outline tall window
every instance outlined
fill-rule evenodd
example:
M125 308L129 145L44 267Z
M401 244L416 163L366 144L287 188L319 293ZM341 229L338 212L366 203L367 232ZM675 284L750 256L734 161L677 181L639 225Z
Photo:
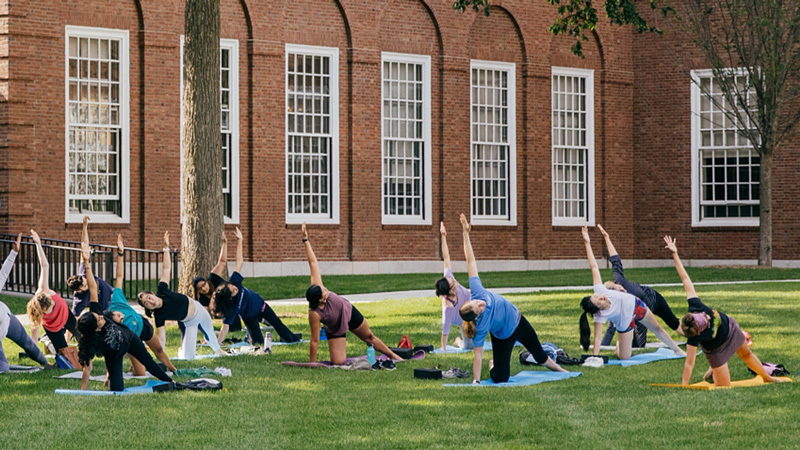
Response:
M339 223L338 160L338 115L338 48L305 46L286 44L286 223L299 223L305 221L313 223Z
M66 26L66 44L66 222L80 222L84 215L88 215L96 222L127 222L129 218L129 182L128 178L129 132L128 107L129 73L128 50L129 44L128 31Z
M485 61L471 61L471 68L471 219L475 224L516 225L515 96L515 64Z
M232 39L220 39L220 123L222 159L222 184L224 219L226 224L239 224L239 76L238 72L239 58L238 40ZM183 73L183 57L184 37L181 35L180 44L181 75ZM181 101L182 103L183 80L183 75L181 81ZM181 103L181 114L183 114L183 107Z
M382 53L382 178L383 224L431 224L431 202L430 93L430 56Z
M594 168L593 71L563 68L553 68L551 81L552 143L552 221L553 225L572 225L577 226L594 225Z
M760 159L751 142L738 130L735 111L738 106L726 100L720 85L711 70L693 71L692 96L692 226L757 226L759 222L759 179ZM755 100L752 88L748 87L747 73L742 70L731 70L732 81L739 85L741 91L749 90L750 94L745 96L745 101L754 108Z

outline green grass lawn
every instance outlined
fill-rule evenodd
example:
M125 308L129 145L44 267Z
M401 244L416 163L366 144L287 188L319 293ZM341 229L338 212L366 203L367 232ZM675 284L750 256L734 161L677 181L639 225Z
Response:
M512 388L444 388L441 381L414 380L414 367L453 366L471 370L471 355L428 355L424 360L400 363L396 371L351 372L335 369L288 368L278 363L284 360L307 361L308 345L276 347L274 355L219 358L175 363L180 368L226 366L234 376L221 378L227 390L219 392L185 392L123 397L77 397L53 395L55 388L79 388L79 380L53 380L51 372L0 375L0 445L4 448L194 447L213 448L623 448L795 448L800 436L800 383L706 392L649 387L648 383L680 383L683 360L663 361L635 367L583 368L584 376L554 383ZM800 283L771 283L767 284L705 286L698 289L705 303L731 315L752 335L754 352L764 361L784 364L795 376L800 367L800 336L798 329ZM441 308L437 298L426 298L358 304L375 333L392 346L406 333L414 344L434 344L439 341ZM554 342L575 357L582 353L577 344L578 300L587 292L547 292L507 296L527 317L543 341ZM279 306L277 313L292 313L284 320L292 329L309 336L304 306ZM660 289L678 315L686 311L685 298L680 288ZM732 379L750 378L744 363L735 356L730 363ZM30 360L17 360L18 347L7 339L2 343L11 363L30 364ZM348 334L348 355L364 354L365 345ZM168 333L168 354L175 355L178 342L177 326ZM708 365L699 355L692 381L698 381ZM510 285L488 274L483 277L486 286ZM344 292L333 277L326 277L326 286ZM516 351L512 358L512 374L520 370ZM661 269L641 269L657 280ZM487 378L490 353L486 352L483 373ZM102 374L103 360L96 360L95 373ZM555 285L561 274L540 281ZM770 278L771 271L757 271L760 279ZM319 353L327 358L327 347L323 342ZM102 383L91 382L94 389L102 389ZM695 268L691 274L698 278L701 271Z

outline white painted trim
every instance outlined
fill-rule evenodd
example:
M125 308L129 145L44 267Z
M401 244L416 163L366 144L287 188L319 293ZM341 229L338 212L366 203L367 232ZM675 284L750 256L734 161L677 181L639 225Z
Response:
M285 224L300 224L304 222L311 224L339 224L340 218L339 160L340 146L339 113L339 57L340 49L336 47L311 46L286 43L285 47L284 60L284 141L285 185L284 196ZM286 112L288 108L288 56L293 53L316 55L330 57L330 124L331 144L330 177L331 185L330 189L331 203L328 215L318 214L290 214L288 202L288 185L289 181L287 152L289 143L288 134L288 116Z
M469 158L470 176L469 180L470 198L470 220L472 225L506 226L517 226L517 173L516 160L517 156L516 145L516 63L479 60L470 60L470 81L468 87L470 94L469 113L470 117L469 126L470 131ZM509 218L496 218L474 217L472 193L472 185L473 175L471 153L473 140L472 113L473 98L472 93L472 70L477 69L501 70L509 72L508 81L508 128L509 162L509 197L508 202Z
M583 220L576 218L564 218L556 217L552 200L551 203L552 226L595 226L595 152L594 89L594 70L559 67L551 67L551 106L550 110L551 124L551 201L555 196L555 187L553 182L555 178L555 169L552 159L555 150L553 145L552 128L552 82L553 76L562 76L581 77L586 79L586 94L587 98L586 111L586 126L587 166L587 217Z
M130 104L130 87L129 30L89 27L85 27L66 25L65 30L64 77L65 93L64 97L65 107L64 139L65 157L65 183L64 187L65 203L65 223L81 223L84 216L89 216L93 223L114 223L125 224L130 222L130 116L129 112ZM120 114L121 136L119 160L120 164L119 181L122 211L121 217L110 213L87 213L71 214L69 208L69 58L69 38L73 36L120 40L120 66L119 70L120 80Z
M380 101L381 109L380 123L381 157L381 216L383 225L432 225L432 169L431 108L431 57L427 55L405 54L400 53L382 52L381 57L381 97ZM395 62L417 64L422 64L423 102L423 142L425 151L423 157L422 177L423 185L422 199L423 203L422 215L417 217L405 216L396 216L386 215L383 207L385 194L384 183L383 145L384 135L384 62Z

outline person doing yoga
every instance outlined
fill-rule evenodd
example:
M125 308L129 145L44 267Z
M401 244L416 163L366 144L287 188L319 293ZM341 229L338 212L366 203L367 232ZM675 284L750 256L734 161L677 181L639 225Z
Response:
M612 322L620 333L616 347L616 353L619 359L630 359L632 346L633 330L638 322L642 323L651 331L677 355L683 356L687 353L681 350L678 346L656 320L654 315L643 301L632 294L609 289L603 284L599 269L593 253L587 227L582 227L582 234L593 279L593 286L594 294L583 298L580 303L584 312L579 319L580 343L584 350L588 350L591 331L588 323L587 314L592 314L594 323L594 341L593 354L598 356L600 348L602 324L608 321Z
M671 251L675 266L685 290L688 304L688 312L682 317L680 325L687 339L687 352L682 377L682 385L689 385L696 359L697 347L701 346L710 368L702 378L706 379L713 374L713 381L716 386L730 386L731 382L728 361L735 353L743 360L748 367L766 382L779 382L784 381L767 374L757 356L750 350L743 332L734 318L711 308L704 304L697 295L692 282L679 257L675 239L665 235L666 248Z
M30 234L36 245L40 271L37 290L27 305L27 313L31 321L31 336L34 342L38 341L39 326L42 325L56 352L66 358L76 368L78 364L78 359L75 354L74 349L70 350L67 343L66 333L68 329L76 339L80 339L80 334L76 326L76 319L69 309L65 300L49 287L49 263L43 249L39 235L33 229Z
M224 318L223 314L217 311L214 302L214 294L217 287L225 282L223 275L227 266L227 236L223 230L222 237L223 242L217 263L207 277L197 276L192 280L192 284L195 298L203 305L213 318ZM242 328L241 320L237 317L233 323L229 326L228 331L240 331Z
M604 285L609 289L632 294L644 302L653 314L661 318L668 327L682 335L682 331L679 327L680 322L671 309L662 295L652 287L638 284L629 280L625 277L621 259L612 242L609 235L599 223L597 227L603 236L609 253L609 261L612 265L614 281L607 281ZM647 328L638 322L634 334L634 341L637 347L643 347L646 342ZM609 345L616 329L613 323L609 322L607 330L600 345ZM637 342L640 336L644 338L641 342Z
M494 383L506 383L510 377L510 359L514 345L518 340L532 354L537 363L557 372L567 372L547 355L543 349L535 331L526 318L519 311L516 306L500 295L487 291L481 283L469 235L471 227L464 214L460 214L460 219L462 226L463 244L468 270L471 300L462 306L459 310L465 335L473 340L473 383L479 384L482 368L483 349L487 334L491 334L494 359L490 363L490 377Z
M138 303L145 308L147 317L154 317L159 340L165 347L165 320L175 320L183 323L185 330L182 340L182 349L183 357L187 360L194 359L196 352L198 326L208 338L208 344L218 356L228 354L221 350L218 344L211 317L208 312L199 302L184 295L170 290L168 284L170 280L171 262L169 243L169 231L164 233L164 254L162 264L162 273L156 294L149 291L141 291L137 297Z
M30 358L47 368L53 366L49 366L47 360L33 340L28 336L23 326L17 318L9 309L5 303L0 302L0 373L9 372L10 366L4 352L2 344L2 340L7 337L21 347ZM7 280L13 268L17 256L20 250L21 240L21 234L19 234L14 242L8 256L0 268L0 292L4 288Z
M311 286L306 290L306 298L309 304L308 317L311 333L311 338L309 348L309 356L310 362L316 362L321 324L325 326L331 361L334 365L344 365L346 358L346 334L348 330L355 334L358 338L393 360L402 360L376 336L372 333L369 326L361 313L347 299L328 290L323 285L318 262L310 242L306 224L302 223L302 240L310 269Z
M264 338L260 326L261 320L266 320L275 330L284 342L296 342L300 339L286 326L267 303L255 292L243 286L243 277L240 272L243 265L243 237L240 229L236 228L235 235L237 239L237 247L235 269L228 282L221 282L216 288L212 303L215 307L215 311L222 313L224 317L222 327L219 334L219 342L220 344L228 332L230 326L241 318L247 329L250 337L254 345L264 345Z
M105 358L109 385L111 391L124 391L123 360L125 355L129 354L143 364L152 375L163 381L171 382L173 381L150 356L140 338L127 327L117 322L122 319L121 314L110 311L100 314L92 310L99 310L98 299L98 288L91 269L91 253L88 243L82 242L82 254L85 265L90 302L90 310L83 313L76 322L82 337L79 340L79 360L83 370L81 387L82 391L87 388L93 365L92 361L95 356L101 355Z
M85 274L85 269L83 260L81 260L77 274L70 276L67 280L67 284L73 291L73 301L71 310L74 316L78 317L81 313L90 304L88 286ZM95 280L98 286L98 300L101 308L104 310L108 309L113 289L108 283L95 275ZM88 227L89 217L84 215L81 242L89 242L88 233Z
M449 250L446 238L446 229L444 223L440 221L441 246L444 268L444 273L442 278L435 283L436 295L442 299L442 325L441 346L442 350L446 350L450 330L452 326L458 326L461 330L461 342L455 345L463 349L472 349L473 346L471 338L466 337L461 327L462 320L459 314L459 309L470 300L470 291L457 282L452 271Z

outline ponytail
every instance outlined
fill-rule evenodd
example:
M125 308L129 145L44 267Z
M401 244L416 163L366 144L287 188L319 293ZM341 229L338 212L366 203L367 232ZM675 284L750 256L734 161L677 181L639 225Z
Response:
M50 307L52 303L52 299L48 295L43 292L40 292L30 299L26 308L27 313L33 325L37 326L41 324L44 314L44 310Z
M587 316L589 314L595 314L600 310L595 304L591 302L591 296L586 296L581 300L580 305L584 311L579 320L580 344L584 351L588 350L590 342L591 332Z
M470 339L474 338L474 337L476 333L476 326L474 321L470 321L464 320L462 323L462 332L463 330L465 336Z

